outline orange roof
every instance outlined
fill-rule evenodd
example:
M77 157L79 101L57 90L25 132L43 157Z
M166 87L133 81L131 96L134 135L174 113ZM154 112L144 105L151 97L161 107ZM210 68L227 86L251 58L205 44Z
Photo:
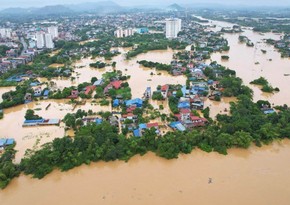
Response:
M168 85L164 85L161 87L161 91L166 91L170 88L169 87Z
M147 128L158 127L160 125L157 123L148 123L147 126Z
M90 92L95 90L96 86L92 85L91 86L87 86L86 89L85 93L87 96Z
M110 83L115 89L119 89L121 87L122 81L114 81Z

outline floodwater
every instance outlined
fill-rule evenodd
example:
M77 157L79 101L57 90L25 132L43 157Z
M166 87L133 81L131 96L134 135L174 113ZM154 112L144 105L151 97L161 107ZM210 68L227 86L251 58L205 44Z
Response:
M242 205L246 204L265 205L277 204L282 205L288 205L290 200L290 168L287 163L290 153L290 144L289 139L281 142L277 142L272 145L259 148L253 146L247 150L235 149L230 150L228 156L221 155L216 153L206 153L195 149L191 155L180 155L179 159L169 160L159 158L150 153L142 157L136 156L127 163L118 161L106 163L102 162L81 166L65 173L56 170L41 180L33 179L27 176L21 176L13 181L6 189L0 192L0 204L10 205L23 204L36 204L49 205L53 204L72 205L116 204L125 205L138 204L142 205L155 204L164 204L173 205L177 204L190 205L195 204L210 205L214 204L219 205L229 204Z
M205 100L204 107L209 107L210 111L210 117L214 119L217 115L218 114L229 114L230 108L230 102L235 102L238 100L234 97L222 97L220 102L216 101L215 101L208 99Z
M16 88L14 87L9 87L11 86L7 87L1 87L0 90L0 103L3 102L2 95L7 92L11 91L15 91Z
M4 191L0 191L0 204L10 205L19 204L98 204L215 204L253 204L258 205L273 204L288 205L290 200L289 194L290 190L290 168L286 162L289 161L290 149L290 141L285 141L260 148L252 147L247 150L232 149L227 157L216 153L207 153L196 150L190 155L183 155L177 160L167 160L156 157L151 153L142 157L138 156L126 163L117 161L106 163L102 162L86 166L82 166L65 173L55 171L42 180L36 180L26 176L21 176L13 181ZM237 76L242 78L247 85L254 79L264 75L274 87L279 87L281 92L273 94L266 94L261 92L258 87L252 86L255 100L266 99L275 104L290 104L290 97L288 89L289 77L285 77L284 73L290 73L289 59L282 59L272 46L266 45L261 39L266 38L280 39L279 35L270 34L261 35L246 29L242 35L246 35L256 46L252 48L238 42L238 34L224 34L229 42L231 49L227 54L231 58L227 61L222 61L219 53L213 54L212 59L228 67L237 71ZM55 138L74 134L70 131L65 133L63 124L59 127L55 126L49 127L22 128L25 113L27 109L36 109L36 114L46 118L63 118L67 112L74 112L80 108L86 110L91 109L95 112L111 110L111 107L101 107L90 102L83 106L79 106L73 111L73 105L69 104L69 100L51 100L31 103L4 110L5 116L0 122L0 129L1 137L14 137L17 142L16 149L19 151L16 156L16 162L20 161L28 147L37 149L41 144L51 141ZM111 60L117 62L116 69L132 77L127 81L132 89L133 98L142 97L146 87L151 86L153 92L158 85L169 84L185 84L186 78L182 76L174 77L169 74L140 66L137 61L146 60L163 63L168 63L172 60L173 50L161 51L154 51L139 55L131 60L126 60L124 54L129 50L119 48L121 55L115 57ZM57 89L78 84L84 82L89 82L92 77L101 78L103 73L114 70L111 66L101 69L90 68L89 64L98 60L87 58L75 63L76 68L73 74L74 80L67 78L52 79L56 84ZM205 107L210 106L212 118L219 113L226 113L229 108L229 102L237 100L234 98L222 98L222 102L205 101ZM225 22L213 22L219 30L222 26L230 26ZM150 101L156 109L160 104L165 105L167 101L163 102ZM161 114L169 111L166 105ZM46 112L45 107L51 102L51 106ZM266 54L261 53L261 49L267 50ZM0 93L7 92L1 88Z
M224 38L228 40L231 49L227 52L221 53L213 53L211 60L216 61L225 66L236 71L238 77L242 78L244 83L252 88L254 92L254 101L263 100L267 100L276 105L290 104L289 85L290 81L290 77L283 75L290 73L289 58L281 58L281 56L273 46L267 44L264 40L270 38L278 41L282 36L275 33L269 33L261 34L253 31L248 28L243 28L244 32L240 34L224 34ZM272 94L263 92L256 86L248 84L261 76L266 78L273 87L277 87L281 90ZM210 25L216 25L216 28L209 28L219 32L222 27L231 27L235 24L217 21L211 21ZM254 47L249 47L244 43L240 43L238 39L239 35L247 36L254 44ZM230 60L222 60L220 55L228 55ZM261 50L267 50L264 55Z
M24 117L27 109L33 109L36 114L46 119L54 119L56 118L62 120L67 113L75 113L79 108L87 111L90 109L96 112L103 110L104 111L109 111L112 109L108 106L100 106L95 103L91 103L89 100L84 106L79 105L73 110L74 104L69 104L69 100L44 100L46 101L33 102L28 104L22 105L4 110L4 118L0 122L0 129L1 137L9 138L13 138L17 141L15 149L18 151L16 155L16 162L20 162L21 158L24 156L26 149L38 149L41 145L51 141L56 138L62 138L65 134L63 122L58 126L48 126L26 127L21 127L25 119ZM46 107L50 104L52 105L46 111ZM71 135L69 131L68 135Z
M132 98L142 97L147 87L151 87L154 92L158 85L173 84L179 84L184 85L186 81L186 77L182 76L172 76L164 71L159 71L150 68L146 68L138 64L137 61L145 60L167 64L171 63L174 51L170 49L163 51L153 51L143 54L141 54L127 61L124 56L124 51L120 48L121 55L114 57L112 61L117 62L116 67L117 70L121 70L125 74L131 76L128 82L132 90Z

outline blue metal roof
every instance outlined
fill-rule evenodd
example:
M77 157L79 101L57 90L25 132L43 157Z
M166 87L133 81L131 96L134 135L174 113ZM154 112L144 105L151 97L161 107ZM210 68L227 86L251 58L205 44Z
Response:
M178 103L178 108L190 108L190 103L188 102L182 102Z
M25 124L34 123L40 123L44 122L44 119L41 119L37 120L25 120L24 122Z
M169 126L182 132L186 130L186 128L178 121L176 122L169 123L171 124Z
M186 130L186 128L180 123L179 122L176 126L176 129L182 132Z
M135 99L134 99L126 101L126 106L137 105L135 106L140 107L144 104L143 103L142 99L138 98L137 98Z
M141 134L139 129L135 129L133 132L134 136L137 137L141 137Z
M6 145L13 145L15 141L13 138L9 138L8 140L7 138Z
M144 124L139 124L139 128L142 129L147 129L147 125L143 123Z
M0 139L0 147L3 147L6 143L6 139Z
M119 99L115 99L113 102L113 106L115 107L119 106Z
M95 120L96 124L100 124L104 121L102 119L98 118Z
M46 89L44 92L43 96L48 96L50 91Z

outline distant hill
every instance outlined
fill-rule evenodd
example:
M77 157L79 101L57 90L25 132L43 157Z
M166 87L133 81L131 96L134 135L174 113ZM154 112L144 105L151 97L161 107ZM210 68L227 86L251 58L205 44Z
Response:
M77 12L83 12L87 11L90 12L95 11L105 13L110 12L114 12L122 10L122 7L119 5L111 1L103 1L99 2L91 2L78 4L74 5L70 5L69 8Z
M34 8L29 8L31 9L23 8L7 8L9 9L5 9L0 12L2 14L24 14L32 12L30 11L36 9Z
M55 5L53 6L47 6L39 8L11 8L5 9L0 12L1 14L20 15L27 15L31 14L38 15L42 15L59 14L63 14L72 13L73 11L67 7L66 7L62 5Z
M171 11L183 11L186 9L182 7L181 6L175 3L176 4L173 4L167 7L166 10Z
M106 13L113 12L122 11L124 8L117 4L111 1L102 1L100 2L91 2L78 4L70 5L57 5L47 6L39 8L10 8L0 11L0 15L7 15L5 14L14 15L32 15L30 14L39 15L46 15L61 14L65 14L77 12L91 12Z
M53 6L47 6L40 8L36 10L35 11L36 14L48 15L51 14L63 14L72 13L73 11L67 7L62 5L55 5Z

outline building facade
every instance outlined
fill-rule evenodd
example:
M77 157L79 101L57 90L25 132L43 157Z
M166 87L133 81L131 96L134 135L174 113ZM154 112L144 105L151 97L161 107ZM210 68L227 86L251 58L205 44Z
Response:
M166 19L166 38L177 38L178 34L181 30L181 19L173 18L169 18L171 19Z
M50 26L52 27L48 27L48 33L51 34L53 39L58 38L59 37L58 28L57 26Z
M126 37L134 35L135 31L133 29L129 28L127 29L119 29L114 32L115 37L119 38Z

